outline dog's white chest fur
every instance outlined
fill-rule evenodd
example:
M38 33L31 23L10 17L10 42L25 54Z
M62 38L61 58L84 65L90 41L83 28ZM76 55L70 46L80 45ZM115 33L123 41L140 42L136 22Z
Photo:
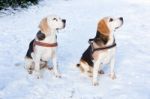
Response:
M39 55L41 60L46 61L47 61L53 57L53 56L56 52L55 53L56 49L57 48L47 48L49 47L45 48L47 47L36 46L35 50L35 54L34 52L35 55ZM36 51L37 48L39 50Z
M108 49L107 51L103 53L103 51L100 55L99 53L99 57L101 58L101 64L106 64L110 63L111 59L114 57L116 48L111 48L113 49Z
M54 53L55 53L55 48L50 48L52 49L46 49L44 50L44 54L41 56L42 60L48 61L47 60L52 58Z
M111 61L112 57L113 59L115 54L116 48L116 47L113 48L104 50L96 51L93 53L94 61L100 61L100 64L107 64ZM113 44L114 40L114 37L112 36L110 36L109 40L106 46Z

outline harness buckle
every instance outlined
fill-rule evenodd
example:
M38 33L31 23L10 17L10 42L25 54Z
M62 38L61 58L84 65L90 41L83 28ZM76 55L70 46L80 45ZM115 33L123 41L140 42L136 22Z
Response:
M93 43L94 39L89 39L88 43L90 44L91 48L91 53L93 53L94 52L94 48Z

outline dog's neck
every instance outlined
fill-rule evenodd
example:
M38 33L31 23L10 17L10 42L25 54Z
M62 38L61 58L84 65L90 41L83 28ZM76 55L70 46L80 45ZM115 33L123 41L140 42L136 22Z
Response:
M112 45L115 41L114 35L112 34L110 34L109 37L109 39L106 45L107 46Z
M47 35L45 39L44 38L43 42L48 43L56 43L57 41L56 32L58 31L54 30L51 30L53 31L50 31L49 35Z
M57 43L57 39L56 34L57 31L56 30L52 30L48 33L47 34L46 36L44 32L43 34L40 30L37 34L36 37L36 41L39 41L45 43Z
M98 31L97 32L97 33L95 37L94 42L99 46L103 46L112 45L114 42L114 38L113 34L109 34L108 36L103 34Z

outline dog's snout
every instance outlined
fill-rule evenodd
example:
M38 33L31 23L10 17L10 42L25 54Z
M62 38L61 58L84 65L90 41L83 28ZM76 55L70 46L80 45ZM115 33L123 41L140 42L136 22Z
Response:
M118 18L122 21L123 21L123 17Z
M64 23L66 23L66 20L64 19L61 21Z

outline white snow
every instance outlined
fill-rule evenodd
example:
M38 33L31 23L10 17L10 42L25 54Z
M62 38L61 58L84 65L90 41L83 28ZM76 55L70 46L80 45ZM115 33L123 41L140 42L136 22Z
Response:
M150 99L150 46L149 42L150 38L150 4L149 0L45 0L41 1L39 5L29 7L29 9L23 9L15 14L12 14L0 17L0 99ZM120 16L124 17L124 26L115 33L116 38L118 46L117 50L116 61L116 69L117 80L111 80L108 75L109 73L109 66L104 67L105 74L99 77L99 86L92 86L91 78L81 73L75 66L78 62L83 52L88 46L88 39L94 37L96 33L96 28L98 20L106 16ZM38 24L41 19L50 14L55 14L67 19L67 25L66 29L59 32L58 35L59 48L58 51L58 57L60 70L63 76L61 79L55 78L52 72L48 71L44 71L44 76L41 80L35 79L33 75L28 75L26 70L24 68L24 57L28 48L28 44L34 37L38 30Z

